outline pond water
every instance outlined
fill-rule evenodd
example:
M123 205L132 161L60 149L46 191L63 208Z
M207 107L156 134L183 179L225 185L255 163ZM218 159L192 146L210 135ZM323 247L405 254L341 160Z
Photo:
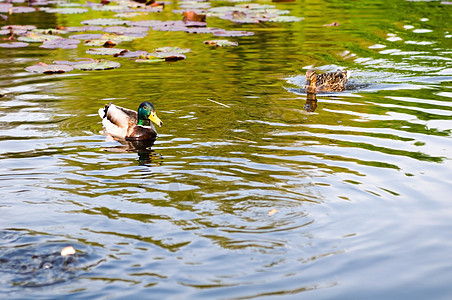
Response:
M80 71L51 75L28 73L24 69L39 62L94 58L81 43L76 49L42 49L37 42L23 48L0 48L0 88L4 96L0 100L0 295L5 298L43 298L250 299L259 298L316 299L446 299L452 298L450 254L452 250L452 160L452 30L450 1L333 1L298 0L280 3L260 1L305 19L295 22L236 23L208 16L208 27L255 32L252 36L226 37L240 44L236 47L212 47L202 43L213 35L151 30L145 37L117 45L125 49L151 51L157 47L174 46L192 49L183 61L142 64L126 58L101 56L122 64L118 69L99 71ZM134 109L143 101L152 101L163 123L152 151L137 153L116 141L106 140L97 110L108 102ZM35 25L39 28L80 25L86 19L111 18L118 12L90 10L82 14L58 14L41 11L8 15L1 25ZM306 98L304 73L311 67L324 71L340 68L352 71L347 91ZM136 16L128 20L181 20L181 2L167 3L162 12ZM70 245L77 250L76 256L62 257L59 250ZM212 6L229 6L237 3L211 1ZM340 26L323 26L336 21Z

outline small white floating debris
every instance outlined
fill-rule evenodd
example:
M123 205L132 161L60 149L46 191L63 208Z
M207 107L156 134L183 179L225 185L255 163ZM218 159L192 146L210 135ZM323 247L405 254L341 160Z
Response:
M415 27L411 25L404 25L404 29L408 29L406 30L410 29L413 29Z
M229 108L231 107L227 105L217 101L211 99L207 99L207 100L217 104L221 105L225 107Z
M434 30L426 29L416 29L412 31L415 33L428 33L433 31Z
M401 38L396 36L392 36L388 38L387 39L387 40L393 42L397 41L401 41L403 39Z
M437 42L423 41L405 41L405 44L409 44L422 45L431 45Z
M234 136L233 138L243 141L250 143L257 143L257 142L249 140Z
M425 21L429 21L429 19L427 18L421 18L420 21L425 22Z
M72 246L68 246L62 249L60 254L64 257L75 254L76 252L76 251Z
M367 48L371 49L381 49L386 47L386 45L378 44L374 44L376 45L372 45Z
M276 209L272 209L266 214L270 216L276 214L278 212L280 212Z

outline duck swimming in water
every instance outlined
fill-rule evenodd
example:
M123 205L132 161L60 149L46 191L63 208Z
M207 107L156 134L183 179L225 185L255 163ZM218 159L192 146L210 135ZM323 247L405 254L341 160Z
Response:
M162 125L162 121L158 118L152 103L148 102L142 102L136 111L135 111L115 105L111 103L106 105L98 111L99 115L103 120L102 122L105 133L116 139L131 141L140 141L155 140L157 137L157 133L151 121L160 126Z
M327 92L342 91L345 89L345 85L349 76L349 71L344 71L338 70L334 72L330 72L319 74L317 74L315 70L311 69L306 72L306 76L307 90L308 92L315 93L321 91Z

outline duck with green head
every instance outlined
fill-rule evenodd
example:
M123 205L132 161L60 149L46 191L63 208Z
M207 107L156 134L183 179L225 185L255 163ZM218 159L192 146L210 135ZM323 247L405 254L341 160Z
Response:
M105 105L105 107L99 109L99 116L103 119L102 122L105 133L116 139L133 141L150 140L155 140L157 137L157 133L151 121L158 125L160 127L162 125L162 121L158 118L152 103L146 101L140 104L137 111L135 111L112 104L112 103Z

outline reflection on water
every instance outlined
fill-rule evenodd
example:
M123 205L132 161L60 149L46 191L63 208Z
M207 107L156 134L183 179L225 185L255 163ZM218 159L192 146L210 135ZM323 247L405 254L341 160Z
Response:
M309 93L309 91L306 95L306 101L304 105L304 107L305 111L309 112L313 112L316 110L317 106L317 101L316 94L314 93Z
M176 32L149 31L149 36L120 44L130 50L149 50L166 45L192 49L186 60L170 63L136 65L131 59L107 58L122 63L119 69L99 72L76 72L58 75L29 74L23 68L34 63L85 57L87 48L46 50L34 44L18 49L0 48L0 95L0 176L0 295L4 298L125 298L238 299L269 298L361 299L450 298L451 270L447 263L451 253L450 192L452 107L451 102L450 7L437 1L376 1L283 2L271 4L296 16L305 17L303 22L236 24L208 16L209 26L254 31L254 36L230 37L239 47L207 47L204 43L211 35ZM159 131L159 139L146 144L105 140L96 110L108 102L129 108L152 99L166 123ZM310 67L325 72L342 68L352 72L345 92L306 94L305 73ZM30 15L11 14L6 23L36 24L42 29L57 25L78 26L87 15L49 14L47 19L42 11ZM169 3L161 13L133 19L176 19L180 16L171 11L180 7ZM64 258L58 252L69 244L77 250L76 256ZM88 18L113 17L115 12L91 11ZM336 21L340 26L322 26Z
M155 152L152 148L156 140L117 140L123 145L119 146L115 146L109 147L104 148L105 151L115 152L119 153L123 153L136 152L138 155L138 159L139 165L152 166L161 165L163 157L159 154Z

